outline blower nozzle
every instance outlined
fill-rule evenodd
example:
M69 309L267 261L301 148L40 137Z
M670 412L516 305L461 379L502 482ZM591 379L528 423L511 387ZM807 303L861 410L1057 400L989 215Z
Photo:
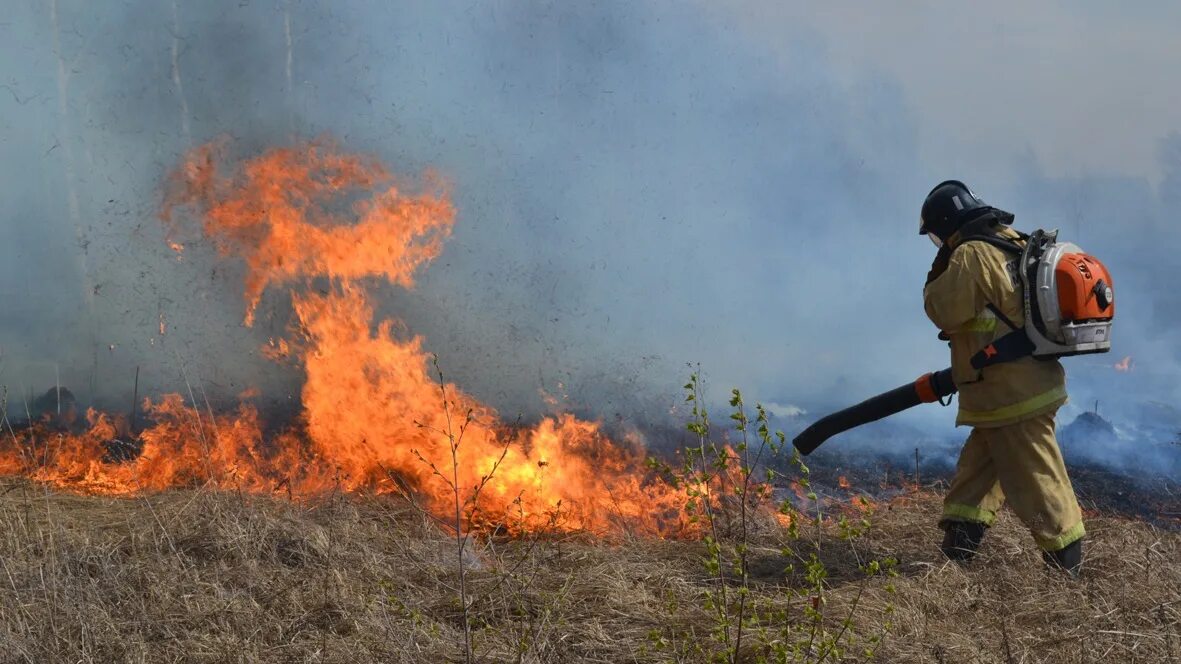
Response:
M957 389L952 378L951 368L925 374L915 381L878 395L848 408L826 416L815 422L793 439L793 445L803 455L809 454L834 435L883 418L924 403L936 402L955 393Z

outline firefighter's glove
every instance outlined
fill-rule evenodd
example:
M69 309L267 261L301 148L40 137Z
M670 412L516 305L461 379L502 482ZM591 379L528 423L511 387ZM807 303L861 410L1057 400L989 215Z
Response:
M935 280L945 272L948 268L951 256L951 251L945 243L939 249L932 263L926 279L925 285L929 284Z

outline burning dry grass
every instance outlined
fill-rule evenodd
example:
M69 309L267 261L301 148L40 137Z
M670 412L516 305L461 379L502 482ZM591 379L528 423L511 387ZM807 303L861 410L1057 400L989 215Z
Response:
M135 498L82 497L61 494L23 479L0 483L0 662L290 662L442 662L461 658L462 627L454 587L457 577L454 541L436 524L398 499L335 495L307 504L228 492L178 491ZM920 493L882 505L868 545L873 555L893 555L900 560L896 594L885 593L886 577L868 581L852 629L863 636L879 629L892 602L893 628L878 656L881 662L1164 662L1181 655L1181 536L1120 518L1091 518L1087 578L1076 583L1044 571L1029 539L1011 516L992 531L982 559L964 568L939 559L935 546L938 498ZM702 661L701 655L676 658L671 652L705 642L710 620L701 600L711 581L701 565L702 544L626 538L609 544L573 534L553 539L484 542L466 554L476 649L489 662L623 662ZM861 585L848 545L828 533L822 543L831 589L827 614L835 624ZM774 531L758 535L751 576L755 596L790 608ZM667 644L663 651L653 647L658 636Z
M259 299L268 287L289 286L294 315L286 338L273 339L262 350L269 357L299 365L305 378L299 397L300 417L276 435L263 435L266 427L246 390L236 411L214 413L201 382L191 383L181 364L187 396L172 394L144 402L145 426L140 430L115 416L89 410L86 431L36 425L15 430L5 415L0 432L0 474L26 476L75 491L116 495L200 486L265 493L281 488L298 495L318 495L333 489L389 493L412 491L435 514L455 514L456 501L485 518L530 529L554 525L570 531L618 532L621 520L631 532L666 535L686 534L681 514L688 492L652 476L641 440L611 440L596 423L560 413L544 418L526 430L501 420L495 410L446 380L438 362L399 321L377 317L371 291L376 280L411 288L416 272L438 255L454 221L454 209L442 185L428 185L420 193L407 193L384 166L369 157L347 153L327 140L303 142L235 160L228 140L194 148L169 178L161 213L178 251L186 232L245 265L245 324L251 325ZM6 391L0 390L0 415L7 413ZM558 524L549 517L560 507L564 519Z

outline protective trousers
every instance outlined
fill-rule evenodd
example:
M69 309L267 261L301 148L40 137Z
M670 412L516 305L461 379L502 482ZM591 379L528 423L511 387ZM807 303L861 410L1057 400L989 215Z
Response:
M1080 539L1085 533L1080 510L1055 437L1054 411L996 428L975 427L960 453L955 475L944 501L943 521L968 521L991 526L1007 497L1012 509L1031 532L1039 545L1046 551L1057 551Z

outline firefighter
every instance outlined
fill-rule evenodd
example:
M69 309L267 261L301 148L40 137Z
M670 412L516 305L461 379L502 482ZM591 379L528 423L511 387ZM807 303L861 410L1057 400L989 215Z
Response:
M960 453L955 474L945 498L940 526L945 533L941 549L951 560L970 560L1006 499L1042 549L1047 564L1077 575L1081 568L1084 527L1081 514L1055 435L1055 413L1067 400L1064 369L1057 360L1036 360L1030 355L977 370L969 363L972 356L1009 331L1008 325L1024 325L1024 304L1017 272L1018 257L987 241L990 237L1023 244L1019 234L1009 227L1014 215L987 205L960 181L944 181L931 190L922 205L920 234L927 234L939 249L923 289L926 315L941 330L940 338L949 341L954 381L960 392L956 424L973 427Z

